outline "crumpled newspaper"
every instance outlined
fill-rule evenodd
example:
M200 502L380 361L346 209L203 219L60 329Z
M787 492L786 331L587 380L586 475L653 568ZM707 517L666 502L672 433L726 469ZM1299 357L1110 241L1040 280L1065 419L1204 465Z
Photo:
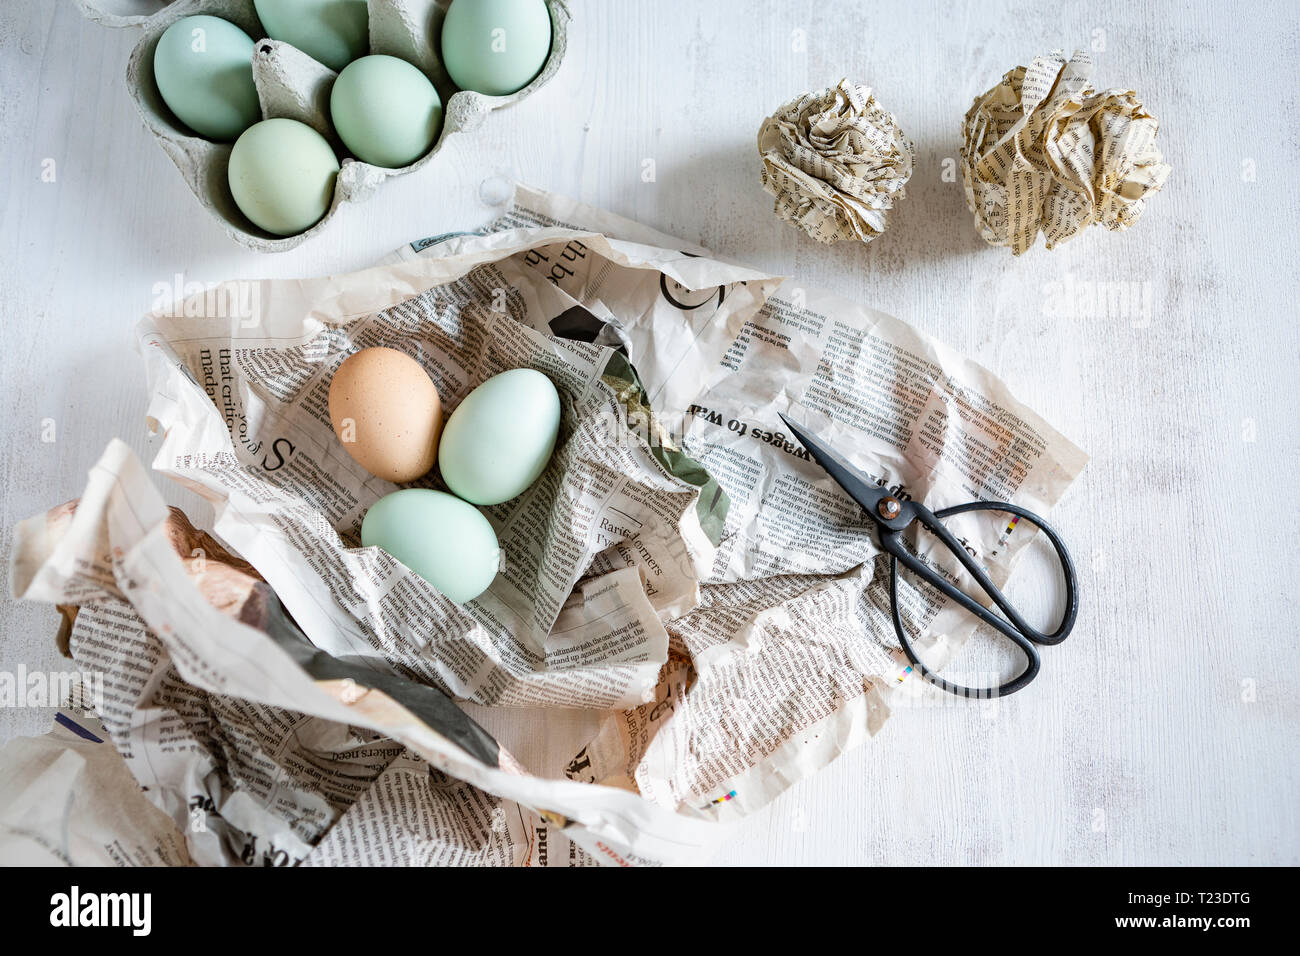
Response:
M1008 500L1049 512L1088 458L982 368L887 314L804 286L784 297L777 277L712 257L707 250L570 200L521 187L499 219L479 230L410 243L374 269L333 277L222 283L145 317L137 328L151 395L147 417L160 434L154 468L210 499L217 520L210 539L169 511L147 468L121 441L108 444L76 505L33 516L11 533L11 589L23 598L79 607L65 645L76 669L94 676L95 737L120 751L139 787L119 787L162 813L99 809L100 777L57 739L0 754L0 820L25 831L0 835L0 861L16 838L44 841L25 860L179 860L222 865L639 865L699 862L737 823L880 730L893 706L924 706L932 697L893 642L887 563L865 514L774 422L794 409L882 484L939 508L975 498ZM543 368L565 395L565 441L533 490L491 513L507 566L475 607L447 607L377 549L357 547L360 516L387 489L338 448L325 401L331 372L353 348L394 342L419 355L449 406L501 366ZM937 666L956 655L975 621L937 590L907 587L900 614ZM1034 533L971 512L949 524L1003 587ZM578 431L602 407L611 430ZM939 561L933 542L917 540L922 559Z
M1146 196L1159 190L1171 172L1155 143L1159 123L1131 90L1094 91L1089 82L1093 64L1087 52L1076 51L1068 61L1060 50L1005 73L1000 83L976 98L964 121L961 155L967 201L981 235L992 245L1009 246L1017 256L1032 246L1040 229L1050 250L1095 222L1113 231L1129 227L1142 214Z
M905 185L912 173L915 146L904 135L893 115L882 108L869 87L852 84L846 78L833 88L796 97L764 121L758 136L758 148L763 160L762 186L776 198L774 211L779 218L799 227L819 242L828 243L844 240L872 241L886 230L888 211L905 196Z

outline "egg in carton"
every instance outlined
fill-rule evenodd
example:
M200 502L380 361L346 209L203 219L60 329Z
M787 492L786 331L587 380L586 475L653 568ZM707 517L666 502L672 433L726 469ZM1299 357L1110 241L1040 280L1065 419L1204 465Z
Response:
M127 86L148 128L178 168L201 204L217 218L234 241L258 252L276 252L290 250L329 226L343 203L366 201L387 178L417 171L434 159L450 135L478 127L490 112L514 104L550 80L558 70L567 48L567 29L571 17L566 0L544 0L551 19L551 47L540 72L519 91L498 97L456 88L442 63L439 40L442 24L451 0L368 0L369 53L391 55L414 65L432 82L443 104L443 125L432 148L413 163L395 169L372 165L349 156L330 120L330 93L337 73L287 42L267 38L251 0L76 0L88 17L109 26L141 25L145 33L132 52L127 67ZM323 135L342 162L328 210L312 227L294 235L279 236L255 226L236 204L227 175L233 143L216 142L197 135L180 122L161 97L153 71L154 53L165 30L183 17L206 14L230 21L254 39L252 69L262 119L287 118L304 123Z

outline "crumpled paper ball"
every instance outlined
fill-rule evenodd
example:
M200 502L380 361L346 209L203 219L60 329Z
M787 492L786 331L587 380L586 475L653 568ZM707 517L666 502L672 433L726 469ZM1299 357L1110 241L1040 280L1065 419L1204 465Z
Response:
M885 232L888 211L905 196L904 186L912 174L914 146L904 135L893 115L882 108L868 87L853 84L846 79L833 88L805 94L787 103L765 120L758 134L758 148L763 161L762 186L776 198L774 212L824 244L844 240L870 241Z
M1095 223L1112 230L1125 229L1141 216L1147 196L1159 190L1171 172L1155 143L1159 124L1131 90L1094 91L1088 81L1093 67L1087 52L1078 51L1067 61L1061 50L1006 73L1000 83L976 98L964 121L961 157L967 202L982 237L992 245L1009 246L1017 256L1032 246L1040 230L1050 250Z

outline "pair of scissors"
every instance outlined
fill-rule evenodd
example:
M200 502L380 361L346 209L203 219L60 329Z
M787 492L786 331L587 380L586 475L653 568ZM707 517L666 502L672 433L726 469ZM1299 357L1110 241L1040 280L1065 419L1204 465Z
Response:
M1063 641L1072 631L1078 612L1077 581L1074 564L1059 534L1038 515L1008 502L974 501L934 511L917 502L901 499L840 457L828 444L784 416L779 415L808 453L875 522L882 549L891 556L890 592L893 622L900 645L917 674L941 689L963 697L986 698L1006 696L1026 686L1039 673L1040 661L1036 645L1055 645ZM914 650L902 623L898 597L898 562L1012 641L1027 657L1027 665L1016 677L998 687L976 688L951 683L925 667ZM1030 522L1045 533L1061 563L1065 584L1065 611L1058 627L1051 633L1040 632L1024 620L969 551L942 523L943 518L974 511L1004 512ZM919 523L952 552L1003 615L995 613L958 588L907 548L902 535L914 523Z

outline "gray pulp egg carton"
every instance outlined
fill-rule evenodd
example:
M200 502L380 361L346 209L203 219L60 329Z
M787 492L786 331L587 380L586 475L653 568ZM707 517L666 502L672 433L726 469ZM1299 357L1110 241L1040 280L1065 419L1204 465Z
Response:
M280 237L256 227L238 208L228 185L227 168L233 143L217 143L189 132L166 107L154 80L153 55L161 35L173 23L186 16L204 14L228 19L254 38L253 72L263 118L291 118L305 123L323 134L341 158L346 154L329 120L329 96L336 73L286 42L267 39L250 0L76 0L85 15L107 26L140 26L144 32L127 62L127 87L146 124L181 173L201 204L216 217L234 240L258 252L279 252L293 248L328 227L343 203L366 201L387 178L417 171L431 162L451 135L476 128L489 113L522 100L554 76L566 52L570 15L567 0L545 0L552 22L552 47L540 74L521 91L502 97L457 90L441 63L438 40L449 0L369 0L370 53L394 55L419 67L433 83L444 105L443 127L432 150L410 166L388 169L343 157L329 211L316 225L297 235Z

